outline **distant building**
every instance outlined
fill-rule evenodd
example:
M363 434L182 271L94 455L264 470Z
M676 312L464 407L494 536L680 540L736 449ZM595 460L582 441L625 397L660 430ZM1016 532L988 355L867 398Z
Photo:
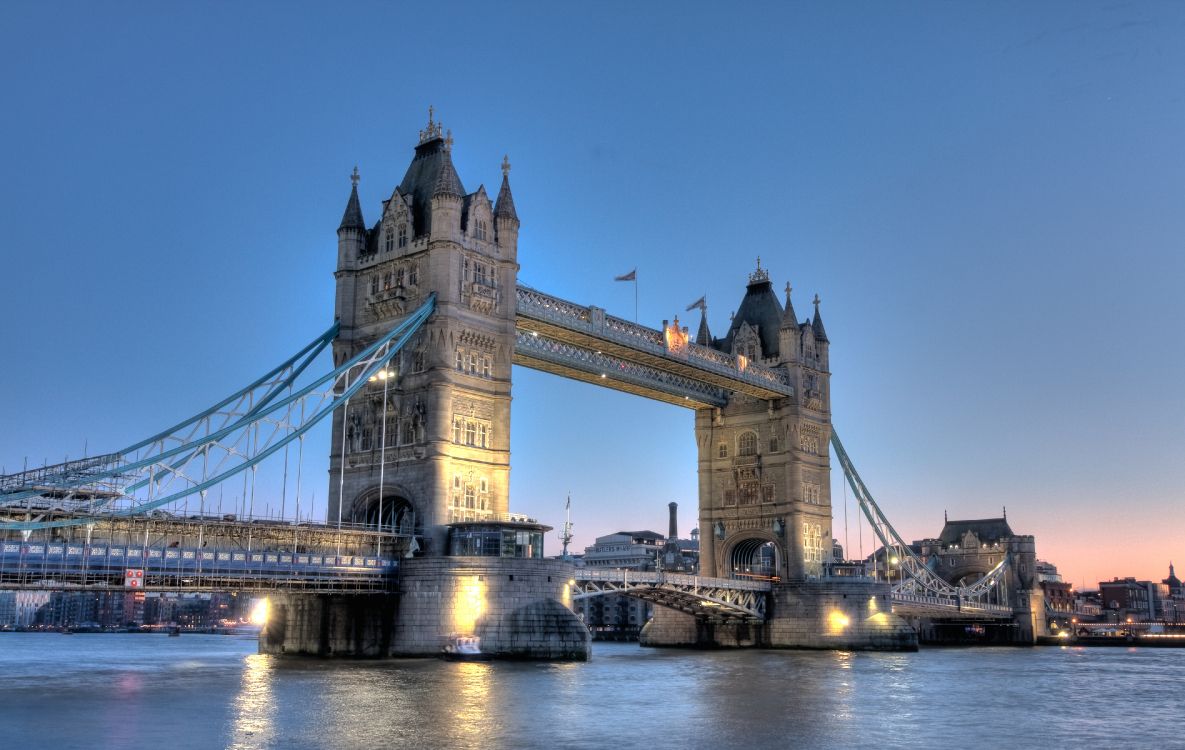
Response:
M650 530L636 531L622 531L596 538L595 543L586 548L581 560L583 567L594 569L622 569L644 571L660 570L677 573L697 573L699 548L698 530L692 530L691 539L678 538L677 504L672 502L669 506L670 520L668 538ZM628 596L607 594L583 599L574 603L574 609L592 631L596 639L634 639L652 615L653 609L650 603Z
M1158 612L1159 596L1156 585L1149 581L1138 581L1132 576L1099 583L1099 590L1102 607L1109 619L1120 622L1130 619L1134 622L1156 621Z

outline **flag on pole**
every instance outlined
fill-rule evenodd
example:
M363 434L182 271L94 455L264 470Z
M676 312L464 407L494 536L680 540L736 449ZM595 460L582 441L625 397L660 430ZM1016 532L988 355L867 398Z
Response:
M636 281L636 268L626 274L619 276L615 277L615 281Z
M706 312L706 294L698 300L694 302L687 306L686 311L690 311L694 309L698 308L702 311Z
M570 495L568 495L566 505L566 510L570 510L571 504Z

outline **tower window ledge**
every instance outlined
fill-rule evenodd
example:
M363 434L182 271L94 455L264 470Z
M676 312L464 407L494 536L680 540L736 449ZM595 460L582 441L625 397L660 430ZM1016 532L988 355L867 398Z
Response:
M497 292L497 288L489 284L475 281L471 283L471 293L477 296L484 297L491 299L496 298Z

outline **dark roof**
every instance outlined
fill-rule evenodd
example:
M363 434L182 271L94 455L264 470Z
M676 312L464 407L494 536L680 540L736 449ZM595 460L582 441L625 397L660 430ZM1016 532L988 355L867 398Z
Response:
M365 230L365 229L356 183L352 188L351 194L340 225L338 229L352 229Z
M494 214L496 218L508 218L518 221L517 215L508 180L508 176L504 174L500 190L495 203Z
M707 346L712 346L713 342L706 318L706 311L701 308L701 319L695 342L700 345Z
M622 531L616 532L616 534L629 536L633 538L652 539L652 540L663 539L663 535L647 530L641 531Z
M791 290L789 284L787 284L786 293L786 302L782 322L782 326L788 328L795 328L799 325L791 300Z
M415 154L399 186L400 194L413 196L412 208L414 231L416 236L427 233L431 227L431 198L437 191L438 185L441 181L441 173L447 165L451 175L445 178L444 182L446 189L455 190L454 195L461 196L465 194L442 138L436 137L419 144L415 149Z
M778 334L782 319L783 310L768 280L759 280L748 285L746 293L725 338L717 343L721 350L731 352L734 339L743 322L758 329L763 357L779 356L779 338Z
M1014 533L1005 518L992 518L992 519L947 521L938 539L945 545L958 543L967 531L973 531L981 542L993 542L1012 537Z
M816 296L814 318L812 326L816 340L825 342L829 341L827 337L819 311L819 303Z

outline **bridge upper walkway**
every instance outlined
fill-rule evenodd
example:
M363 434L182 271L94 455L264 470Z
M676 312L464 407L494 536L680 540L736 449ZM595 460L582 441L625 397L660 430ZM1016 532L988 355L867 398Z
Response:
M608 314L596 306L583 306L519 284L516 294L517 333L514 360L517 364L691 408L723 406L732 391L764 399L777 399L795 395L788 373L695 343L682 329L655 330Z

